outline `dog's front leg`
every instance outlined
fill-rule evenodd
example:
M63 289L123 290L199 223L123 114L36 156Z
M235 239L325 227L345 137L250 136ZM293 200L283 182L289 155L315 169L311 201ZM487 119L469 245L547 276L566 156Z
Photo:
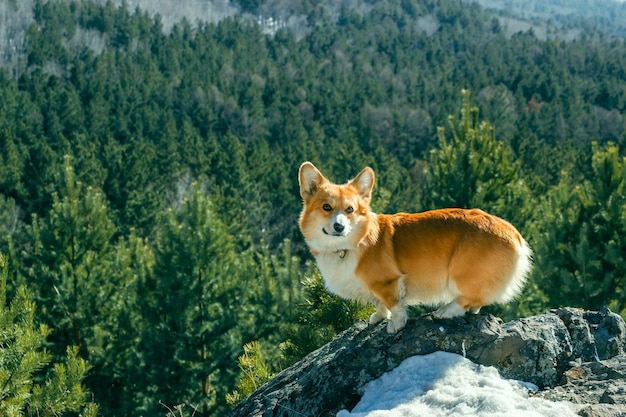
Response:
M406 311L406 307L401 300L397 305L391 308L391 318L387 326L388 333L392 334L396 333L404 328L408 320L408 316Z
M408 319L404 297L404 283L402 278L399 278L376 285L372 289L378 299L376 312L370 318L370 324L374 324L384 319L389 319L387 330L391 334L396 333L400 330L405 327Z
M391 312L382 302L378 301L376 303L376 311L370 316L369 321L369 325L375 325L383 320L390 319L391 315Z

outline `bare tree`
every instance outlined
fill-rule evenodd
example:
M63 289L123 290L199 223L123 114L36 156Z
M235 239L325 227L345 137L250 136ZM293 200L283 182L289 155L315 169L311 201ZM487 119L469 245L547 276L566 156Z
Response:
M15 76L19 76L19 65L20 59L25 53L25 36L26 30L33 20L33 0L23 0L19 1L1 0L0 3L0 66L9 68Z

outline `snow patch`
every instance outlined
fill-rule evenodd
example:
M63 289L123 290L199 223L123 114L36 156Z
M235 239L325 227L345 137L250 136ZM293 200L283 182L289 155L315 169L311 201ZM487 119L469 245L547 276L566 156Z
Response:
M460 355L444 352L437 352L427 355L410 357L404 361L395 369L370 382L364 386L364 394L360 401L352 411L341 410L336 417L470 417L572 417L577 416L569 402L551 402L543 399L529 397L528 390L532 385L513 380L503 379L495 368L475 364Z

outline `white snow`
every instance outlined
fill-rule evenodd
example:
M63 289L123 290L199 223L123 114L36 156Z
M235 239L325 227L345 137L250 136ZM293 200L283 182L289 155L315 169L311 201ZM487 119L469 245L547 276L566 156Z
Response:
M410 357L401 363L397 368L366 384L363 397L352 411L341 410L336 417L498 417L573 417L577 415L570 404L563 402L552 402L538 398L528 397L528 387L533 385L513 380L503 379L495 368L478 365L460 355L443 352L437 352L427 355Z

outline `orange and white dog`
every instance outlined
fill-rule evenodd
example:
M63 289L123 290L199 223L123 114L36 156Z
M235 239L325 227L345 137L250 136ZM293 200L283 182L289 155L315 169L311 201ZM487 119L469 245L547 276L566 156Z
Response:
M332 184L311 162L304 162L299 169L300 192L305 204L298 223L329 290L342 297L373 303L377 308L370 318L371 325L390 318L387 327L388 333L396 333L407 324L406 305L446 303L432 314L437 318L448 318L461 315L468 311L476 313L485 305L510 301L520 292L531 266L531 250L519 232L508 222L477 209L443 209L414 214L401 213L390 215L373 213L369 207L375 178L373 170L367 166L354 179L343 185Z

